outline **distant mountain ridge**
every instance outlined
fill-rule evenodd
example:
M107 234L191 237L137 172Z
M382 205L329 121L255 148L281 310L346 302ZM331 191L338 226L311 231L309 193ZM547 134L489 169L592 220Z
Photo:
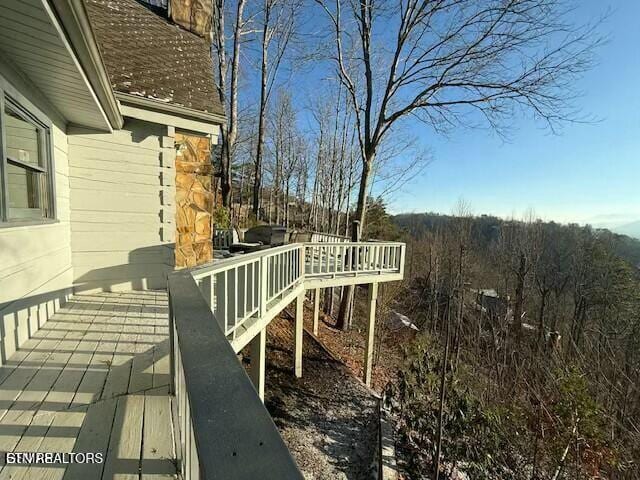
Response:
M592 228L603 235L607 235L613 250L617 255L632 265L640 268L640 220L616 228L590 227L577 227L581 228ZM418 237L428 232L434 232L448 225L454 220L454 216L430 212L420 213L397 214L391 217L393 223L401 229L413 236ZM489 215L473 216L472 228L474 239L486 245L498 239L501 226L507 221L501 218ZM548 225L555 225L561 228L575 228L577 225L567 225L554 222L542 222Z
M613 232L625 235L632 237L636 239L640 239L640 220L633 222L629 223L616 227L612 228Z

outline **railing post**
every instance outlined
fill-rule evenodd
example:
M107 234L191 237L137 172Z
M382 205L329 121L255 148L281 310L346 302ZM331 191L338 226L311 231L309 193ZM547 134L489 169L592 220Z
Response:
M371 386L371 381L373 362L373 356L375 332L375 328L376 306L378 290L378 283L374 282L369 285L368 292L368 312L367 335L367 339L365 355L364 381L367 386Z
M400 269L399 271L401 276L404 277L404 270L405 260L406 250L406 246L407 245L403 244L400 247Z
M313 324L313 333L316 337L318 335L319 313L320 288L316 288L314 292L314 301Z
M305 281L304 280L305 273L306 257L306 247L303 245L301 245L298 251L299 253L299 267L300 271L299 276L301 282Z
M304 291L299 294L296 300L295 330L295 337L294 341L295 345L295 357L294 368L296 377L301 378L302 376L302 358L303 336L303 325L304 321L303 317Z
M265 380L265 368L266 346L266 326L251 340L250 347L250 377L261 400L264 402Z

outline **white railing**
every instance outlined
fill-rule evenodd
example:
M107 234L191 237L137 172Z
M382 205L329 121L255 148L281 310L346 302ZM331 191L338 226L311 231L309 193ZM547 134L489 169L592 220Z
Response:
M234 243L233 238L234 231L232 227L229 229L215 229L213 236L213 248L218 249L229 250L230 245Z
M326 243L347 242L351 241L349 237L332 234L316 232L311 233L310 243Z
M293 244L238 256L192 270L192 274L215 316L223 332L232 339L236 338L237 330L251 318L256 316L261 317L265 315L270 303L301 281L303 266L301 262L303 255L303 248L301 244Z
M262 258L266 265L266 292L265 307L275 299L291 288L302 279L304 271L304 267L302 263L303 257L303 248L299 243L294 245L267 250L268 253Z
M395 274L392 279L403 275L405 244L392 242L337 242L333 243L298 243L272 248L238 256L193 269L191 273L224 333L231 340L236 340L240 330L252 318L266 318L268 312L275 308L279 310L283 308L277 301L296 288L305 286L305 278L326 281L326 287L331 286L331 280L339 277L357 283L362 275L380 275L379 281L385 281L384 274Z
M306 277L331 276L351 274L355 275L362 274L403 272L405 244L396 242L338 242L334 243L305 243L305 273Z

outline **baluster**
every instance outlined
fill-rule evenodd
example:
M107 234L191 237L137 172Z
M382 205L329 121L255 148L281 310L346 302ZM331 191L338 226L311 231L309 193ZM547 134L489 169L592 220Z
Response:
M271 282L271 287L269 290L268 297L269 301L275 293L276 278L275 259L272 255L271 257L268 257L269 261L269 265Z
M259 287L260 293L260 302L259 300L260 317L264 317L266 315L267 305L268 275L268 271L267 266L268 258L262 257L259 259L260 265Z
M231 294L231 298L229 303L233 310L234 311L230 312L233 323L234 329L238 323L238 287L238 268L233 269L228 271L233 275L233 291ZM236 336L236 329L233 333L234 340Z
M329 273L330 271L329 263L330 259L329 249L330 247L331 246L327 245L325 247L325 273Z

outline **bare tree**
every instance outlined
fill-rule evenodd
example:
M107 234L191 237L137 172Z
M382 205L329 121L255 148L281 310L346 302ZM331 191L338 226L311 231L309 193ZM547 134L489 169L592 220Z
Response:
M332 57L339 79L349 94L354 110L362 169L358 194L356 217L364 227L369 186L378 151L392 129L408 117L420 120L438 132L452 127L488 125L496 131L503 132L508 119L520 110L531 113L553 129L564 122L580 119L572 104L577 92L573 89L576 77L592 65L592 51L601 42L592 25L573 26L568 19L570 9L564 0L401 0L396 3L373 0L316 0L329 18L334 35L335 53ZM386 22L386 28L373 28L379 20ZM347 5L347 21L343 19L343 4ZM353 288L347 288L347 295L353 296Z
M260 205L260 193L262 186L263 155L264 149L267 106L278 71L294 33L296 16L301 4L299 0L264 0L263 10L260 71L260 97L258 113L258 126L254 176L252 212L258 217ZM270 61L270 51L274 56Z
M218 13L215 20L214 37L213 47L215 51L217 60L218 85L219 95L227 115L227 124L223 126L221 134L222 151L221 156L221 185L223 206L230 208L232 188L231 168L238 132L238 85L241 37L244 25L243 14L246 0L237 0L235 16L235 22L233 28L233 40L231 62L230 82L227 84L228 67L225 34L225 0L216 0L216 9Z
M571 11L564 0L401 0L397 3L372 0L335 0L332 7L327 0L316 0L325 11L333 27L335 43L334 61L339 79L349 93L354 109L363 169L357 207L358 218L364 224L368 185L378 149L392 128L409 115L440 131L448 127L488 125L499 132L505 129L507 121L518 109L531 112L553 129L564 122L579 120L578 114L571 104L577 93L573 88L576 77L591 66L593 49L601 42L592 25L573 26L568 19ZM348 5L348 20L344 21L342 11L344 2ZM385 21L388 28L373 28L379 20Z

